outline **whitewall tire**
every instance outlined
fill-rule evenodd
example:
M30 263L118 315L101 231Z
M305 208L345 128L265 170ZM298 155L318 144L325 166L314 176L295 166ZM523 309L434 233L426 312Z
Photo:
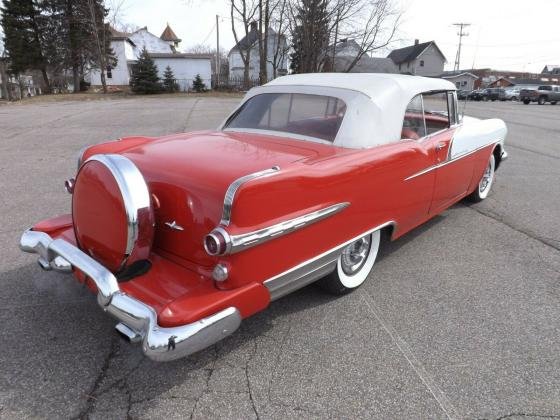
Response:
M336 269L330 274L319 281L319 285L329 292L335 294L346 294L357 288L364 283L374 266L380 246L381 236L381 231L379 230L364 236L343 248L342 253L338 259Z
M474 202L479 202L485 199L488 195L494 182L495 174L495 158L494 154L491 154L490 158L483 174L478 184L476 189L470 194L469 199Z

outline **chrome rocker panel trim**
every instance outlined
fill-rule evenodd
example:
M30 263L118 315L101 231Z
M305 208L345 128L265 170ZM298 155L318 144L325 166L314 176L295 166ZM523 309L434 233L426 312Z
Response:
M229 307L215 314L192 323L175 327L160 327L157 323L157 314L153 308L121 291L114 275L99 263L73 245L61 239L54 239L44 232L28 230L21 236L20 247L22 251L39 254L40 265L46 264L51 267L57 258L68 266L76 268L83 272L94 282L98 289L97 301L102 308L121 322L117 325L118 331L133 341L142 341L142 348L145 355L154 361L169 361L184 357L203 349L213 344L234 332L241 324L241 315L237 308Z
M235 180L227 189L225 194L223 207L221 220L219 225L229 226L231 220L231 216L234 198L237 191L243 184L257 178L267 177L273 175L281 170L279 166L275 166L271 168L246 175Z
M436 164L430 166L418 172L411 175L404 179L404 181L410 180L447 165L455 162L463 158L471 155L479 151L492 145L497 145L497 142L492 142L485 145L479 147L475 149L461 154L455 157L446 159L446 160ZM507 152L502 152L502 158L505 154L505 159L507 159Z
M336 267L337 261L344 247L364 236L391 225L395 230L397 226L395 221L389 221L364 232L327 251L267 280L263 283L268 289L271 296L271 300L275 300L303 287L331 273Z

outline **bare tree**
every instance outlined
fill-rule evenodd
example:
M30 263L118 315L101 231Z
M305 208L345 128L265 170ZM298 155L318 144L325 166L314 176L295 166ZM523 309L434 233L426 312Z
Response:
M249 37L249 35L258 7L256 0L230 0L230 14L232 29L237 48L244 66L244 74L243 76L245 89L250 85L250 62L252 43ZM236 24L237 20L242 25L244 35L245 43L241 44L237 33Z
M287 42L286 43L287 34L290 28L289 26L290 0L277 0L274 5L271 11L270 22L270 26L275 32L272 46L273 50L270 59L267 54L267 60L272 66L274 79L278 76L278 70L286 61L289 49Z
M265 84L268 80L268 73L267 69L268 59L268 46L270 18L270 0L258 0L258 38L259 60L259 80L260 84Z
M106 21L115 29L121 32L126 33L131 33L141 28L137 25L126 22L125 15L126 17L126 11L129 6L128 0L105 0L105 6L109 11Z
M377 0L370 3L369 9L363 9L365 13L356 14L352 20L354 27L361 28L350 33L359 46L359 52L343 71L347 72L351 71L364 55L369 54L375 51L386 48L390 44L395 41L395 37L398 29L402 13L396 9L391 0Z

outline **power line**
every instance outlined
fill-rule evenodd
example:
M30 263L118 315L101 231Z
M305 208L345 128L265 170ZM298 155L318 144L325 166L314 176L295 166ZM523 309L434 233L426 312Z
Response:
M460 69L460 58L462 42L462 37L470 35L467 33L463 32L463 29L471 25L468 23L455 23L452 25L459 27L459 32L456 34L459 36L459 40L457 52L455 61L454 70L457 71Z

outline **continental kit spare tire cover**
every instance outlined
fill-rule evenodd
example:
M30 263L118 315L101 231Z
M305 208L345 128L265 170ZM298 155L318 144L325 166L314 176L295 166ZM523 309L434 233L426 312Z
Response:
M148 187L140 171L130 159L120 155L110 154L106 155L94 155L81 165L77 175L72 198L72 214L77 243L82 250L113 272L120 271L137 261L148 258L154 235L154 216Z

